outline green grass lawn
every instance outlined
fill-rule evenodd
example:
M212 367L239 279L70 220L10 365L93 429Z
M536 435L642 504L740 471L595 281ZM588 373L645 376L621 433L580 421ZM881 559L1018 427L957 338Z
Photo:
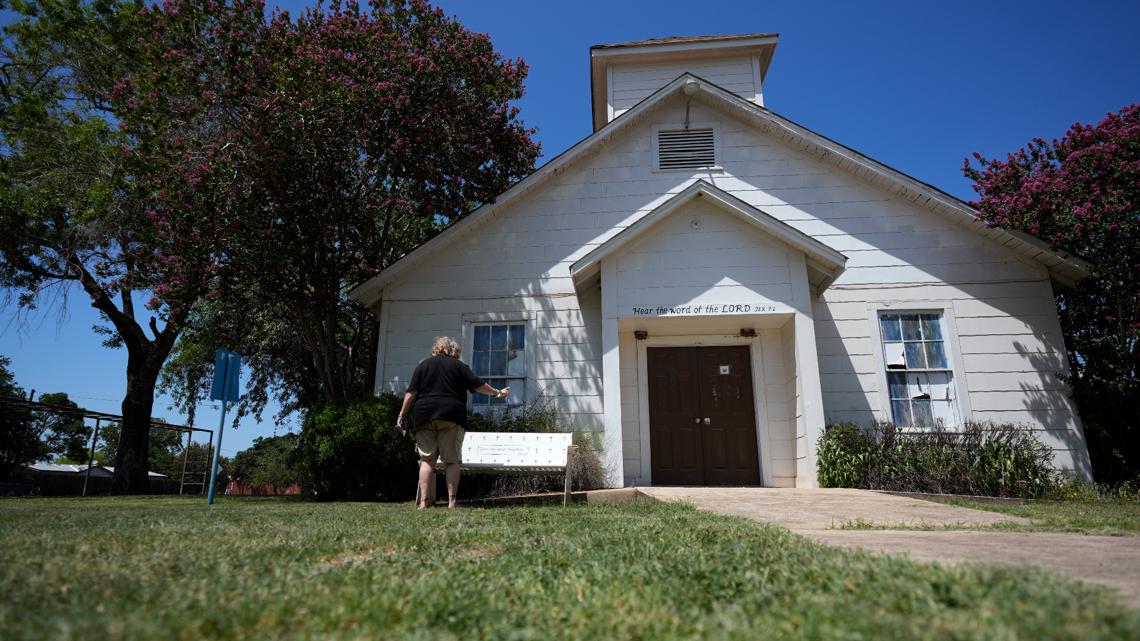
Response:
M154 497L101 499L17 499L0 501L0 639L28 639L494 639L1035 639L1140 639L1140 612L1126 610L1109 591L1032 569L960 566L939 567L820 546L782 529L697 511L686 505L640 502L617 505L414 511L410 505L321 504L275 499L223 499L210 511L200 499Z
M1123 536L1140 536L1140 501L1113 499L1089 499L1058 501L1050 500L1031 500L1020 503L993 503L973 501L966 499L953 499L946 502L951 505L990 511L1032 519L1031 523L1002 522L991 525L913 525L869 522L860 520L841 523L838 529L872 529L953 530L987 530L1033 532L1063 532L1096 535Z
M1050 501L1045 500L1029 501L1019 504L996 504L959 500L951 501L951 504L1029 518L1034 521L1034 525L1015 525L1001 526L1008 529L1037 530L1125 536L1130 535L1140 535L1140 501L1109 499Z

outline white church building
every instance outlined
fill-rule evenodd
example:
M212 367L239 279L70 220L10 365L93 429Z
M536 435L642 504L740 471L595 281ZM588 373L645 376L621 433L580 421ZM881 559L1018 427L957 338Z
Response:
M403 392L412 372L439 334L458 338L467 364L496 387L511 386L511 403L545 404L575 429L603 431L611 486L657 484L816 487L816 441L829 423L889 421L913 429L971 421L1023 424L1053 449L1056 466L1089 477L1090 465L1078 413L1059 375L1069 371L1052 289L1087 277L1088 266L1023 233L988 228L966 203L764 108L764 81L778 41L774 34L658 39L591 48L592 134L350 293L380 317L377 391ZM476 395L472 410L495 410L498 399Z

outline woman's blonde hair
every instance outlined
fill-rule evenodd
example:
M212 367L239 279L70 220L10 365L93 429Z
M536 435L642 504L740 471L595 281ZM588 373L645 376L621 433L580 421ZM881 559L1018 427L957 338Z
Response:
M431 352L431 356L442 355L446 355L455 358L460 358L460 347L451 337L441 336L435 339Z

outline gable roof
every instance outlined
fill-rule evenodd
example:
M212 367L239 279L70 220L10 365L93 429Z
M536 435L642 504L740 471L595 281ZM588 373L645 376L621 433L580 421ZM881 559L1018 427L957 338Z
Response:
M593 278L600 270L601 261L633 243L647 233L650 229L686 204L699 199L709 202L782 242L806 254L809 273L815 277L810 279L817 291L822 291L844 271L847 257L830 247L706 181L702 179L697 181L594 249L571 266L571 275L576 286L581 286Z
M684 73L502 193L497 199L474 210L373 277L348 291L353 299L370 306L378 300L383 289L432 253L494 218L496 214L521 197L570 168L573 164L595 152L616 136L637 124L669 98L678 94L685 85L696 84L697 89L690 97L727 111L767 133L809 152L820 160L861 177L978 233L1043 266L1056 281L1070 285L1088 276L1092 268L1084 261L1053 250L1044 242L1026 233L992 227L977 218L977 212L966 203L932 186L836 142L765 108L748 101L691 73Z
M591 50L636 47L669 44L685 44L707 42L723 42L772 38L778 37L778 33L753 33L750 34L712 35L698 36L669 36L617 43L607 44L600 44L591 46Z

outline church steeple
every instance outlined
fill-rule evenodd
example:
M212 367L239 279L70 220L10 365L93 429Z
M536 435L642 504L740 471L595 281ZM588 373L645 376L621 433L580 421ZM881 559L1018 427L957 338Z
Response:
M670 37L606 45L596 45L590 48L593 122L595 131L683 73L689 72L757 104L764 106L763 83L777 43L778 34L743 34L745 35Z

